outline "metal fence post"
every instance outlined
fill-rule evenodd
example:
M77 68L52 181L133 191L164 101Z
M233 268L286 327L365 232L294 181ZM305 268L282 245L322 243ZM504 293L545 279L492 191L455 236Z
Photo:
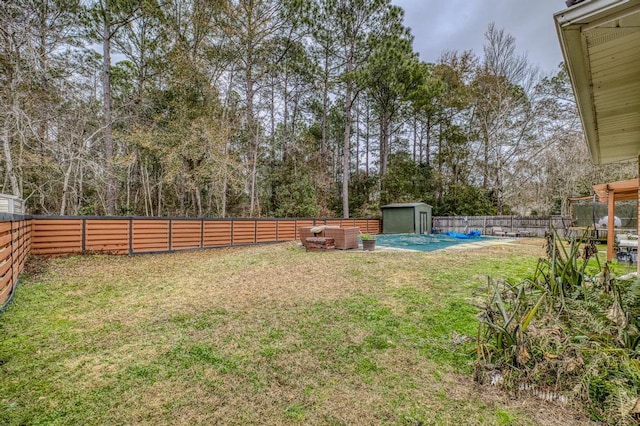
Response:
M132 217L129 217L129 255L132 255L133 253L132 241L133 239L133 221Z
M200 248L203 248L204 246L204 218L201 218L200 229Z
M81 243L81 251L84 252L86 251L86 220L84 217L82 220Z

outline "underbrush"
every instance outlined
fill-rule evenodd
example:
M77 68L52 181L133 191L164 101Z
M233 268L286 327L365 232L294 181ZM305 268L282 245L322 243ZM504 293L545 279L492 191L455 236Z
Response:
M506 281L488 280L488 299L481 316L477 346L476 380L501 385L512 391L527 391L547 400L567 403L572 400L582 402L594 420L615 424L637 424L640 414L640 282L634 278L625 280L615 277L610 264L599 262L595 245L584 237L565 242L554 232L547 235L546 247L547 257L539 260L534 275L518 283Z

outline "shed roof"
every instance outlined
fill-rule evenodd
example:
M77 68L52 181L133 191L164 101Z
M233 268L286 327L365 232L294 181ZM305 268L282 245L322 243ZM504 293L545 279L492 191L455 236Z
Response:
M416 202L414 203L394 203L386 205L381 207L381 209L392 208L404 208L422 206L428 206L428 204L420 202Z
M571 80L592 159L595 163L602 164L634 158L640 153L640 0L592 0L581 2L554 15L558 35Z
M17 196L10 194L8 194L0 193L0 198L12 199L17 200L21 200L21 198Z

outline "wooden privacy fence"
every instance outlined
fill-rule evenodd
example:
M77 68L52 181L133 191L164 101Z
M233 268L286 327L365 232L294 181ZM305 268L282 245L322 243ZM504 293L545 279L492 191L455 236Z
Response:
M209 219L126 217L68 217L26 216L0 213L0 311L8 304L18 283L19 274L23 271L28 254L47 255L59 255L89 252L112 254L132 254L155 253L291 241L298 239L300 227L322 225L336 225L344 227L357 227L364 233L377 234L380 230L380 220L373 219Z
M0 214L0 311L7 301L13 296L14 290L18 283L19 275L23 270L27 256L30 250L32 233L30 219L23 217L24 216Z
M62 217L32 216L33 234L31 252L38 255L57 255L87 252L94 252L114 254L130 254L155 253L278 242L291 241L299 239L299 229L306 226L327 225L336 225L344 227L357 227L364 233L377 234L380 230L380 221L376 219L214 219L161 218L133 217L128 218L110 217Z
M519 231L526 231L532 236L544 236L544 233L553 227L559 230L562 234L568 231L572 220L568 217L558 216L448 216L442 217L433 217L433 229L442 232L452 231L462 233L468 232L474 229L479 230L484 234L491 235L493 227L500 227L504 230L512 232Z

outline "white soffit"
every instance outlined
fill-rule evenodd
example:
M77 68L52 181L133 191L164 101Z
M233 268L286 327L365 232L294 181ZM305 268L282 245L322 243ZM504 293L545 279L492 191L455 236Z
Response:
M573 87L592 158L595 163L606 163L635 158L640 154L640 0L591 0L579 4L554 15L559 38Z

